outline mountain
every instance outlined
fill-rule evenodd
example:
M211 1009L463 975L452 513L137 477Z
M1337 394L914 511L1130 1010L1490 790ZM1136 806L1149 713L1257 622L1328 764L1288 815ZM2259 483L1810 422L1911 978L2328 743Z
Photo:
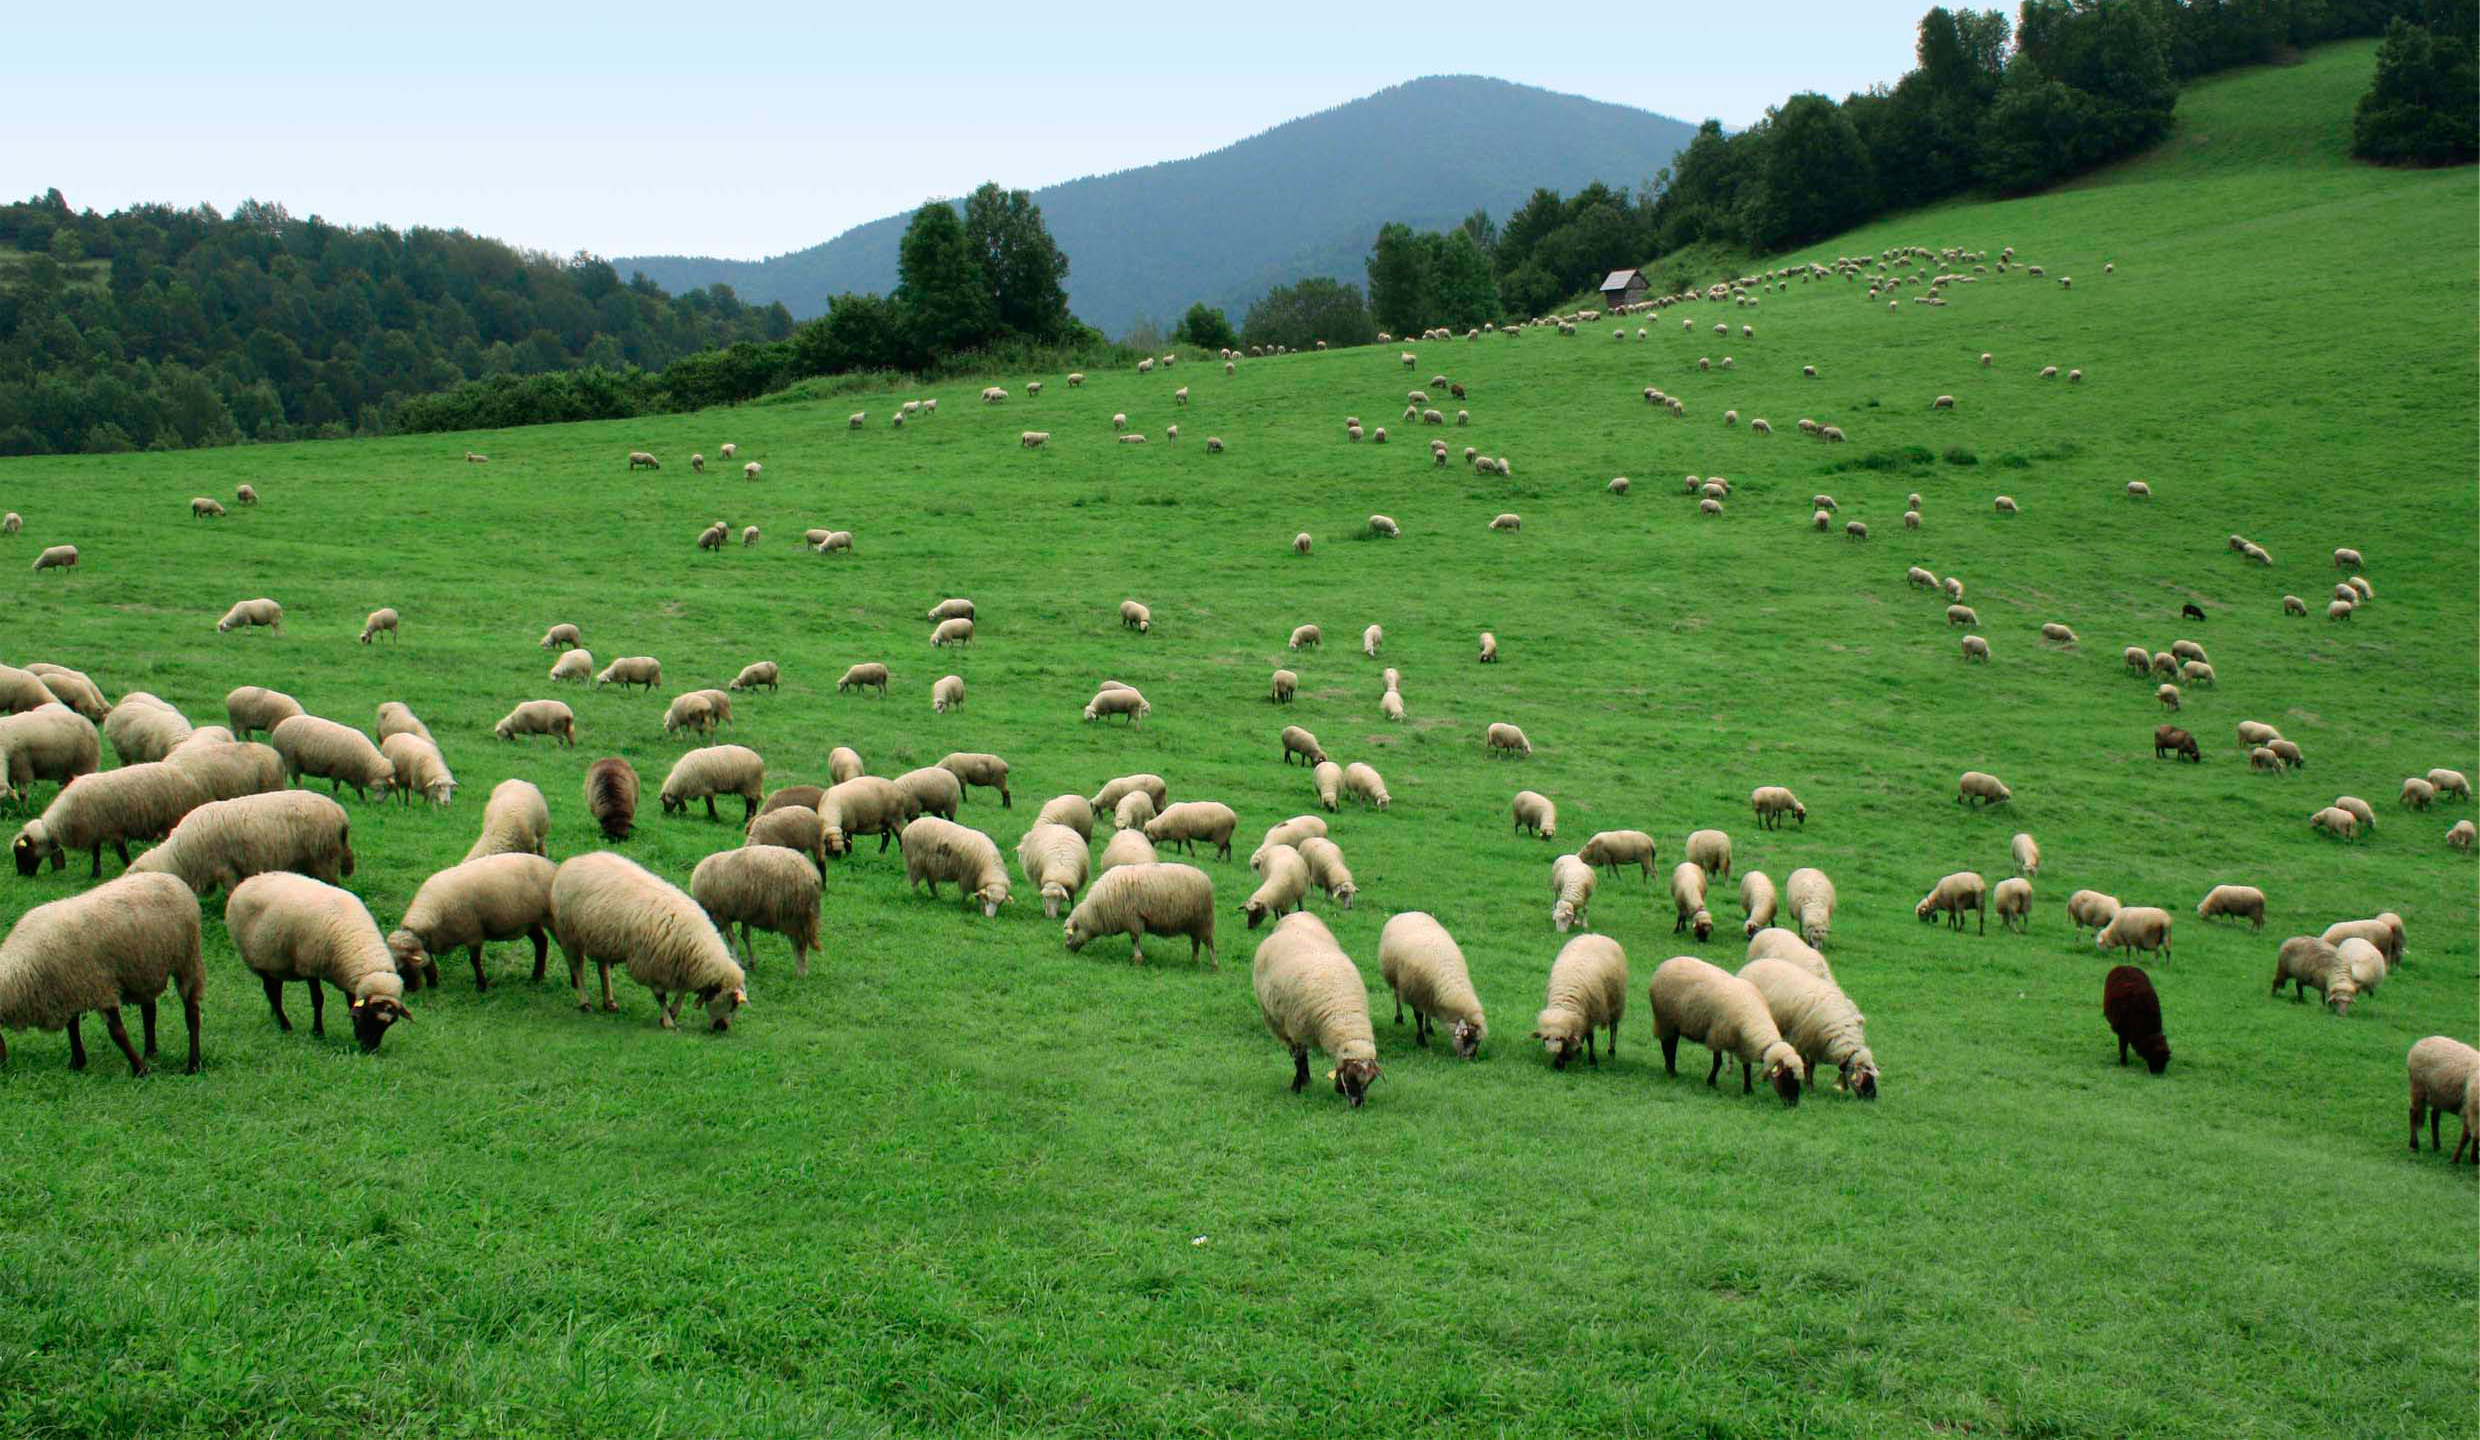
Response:
M1034 192L1050 230L1072 263L1067 287L1077 316L1113 334L1142 317L1169 322L1195 300L1222 306L1234 320L1270 287L1315 274L1359 281L1369 247L1381 223L1397 219L1420 229L1449 227L1480 206L1502 220L1538 186L1570 191L1596 179L1631 188L1665 167L1694 134L1694 126L1649 112L1479 76L1421 78L1285 124L1206 155L1050 186ZM822 313L831 294L889 290L895 284L897 245L909 216L894 216L857 227L821 245L756 262L665 256L615 258L619 273L640 272L670 292L726 283L749 304L781 301L799 318Z

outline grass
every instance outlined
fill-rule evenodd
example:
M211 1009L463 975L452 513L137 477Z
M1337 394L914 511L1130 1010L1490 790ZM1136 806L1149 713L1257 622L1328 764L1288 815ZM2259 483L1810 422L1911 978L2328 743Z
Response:
M660 783L664 696L776 658L786 689L740 701L738 732L782 783L816 780L839 742L889 774L963 748L1006 754L1025 805L962 812L1009 849L1041 799L1142 769L1239 808L1248 837L1313 802L1274 737L1290 721L1385 772L1395 808L1334 817L1363 902L1327 917L1373 984L1383 918L1425 907L1459 936L1494 1024L1479 1064L1414 1050L1375 996L1386 1074L1359 1113L1318 1088L1296 1099L1248 990L1252 935L1227 919L1220 974L1102 943L1070 956L1024 896L996 922L906 894L891 851L838 863L811 978L769 937L732 1033L658 1033L645 991L589 1018L500 947L487 995L449 974L378 1056L274 1029L209 904L208 1073L133 1081L110 1060L72 1076L60 1035L16 1035L0 1079L0 1432L70 1434L1414 1433L2468 1434L2475 1381L2473 1178L2403 1149L2404 1049L2475 1028L2474 871L2440 839L2464 808L2396 809L2401 775L2477 768L2473 172L2378 172L2341 158L2370 45L2195 88L2161 151L2070 192L1909 217L1827 246L2009 245L2076 287L1998 276L1893 316L1839 280L1662 325L1645 344L1546 335L1359 351L1094 379L986 410L951 384L935 421L847 433L848 401L465 436L0 463L0 502L28 517L20 546L78 542L78 575L16 575L0 605L8 659L55 659L214 719L228 687L265 682L350 722L400 697L440 734L467 796L443 813L354 804L359 891L389 924L424 876L462 856L491 783L523 775L552 798L557 857L597 845L577 793L588 760L619 752ZM1817 1093L1795 1110L1661 1073L1641 987L1675 940L1660 885L1605 879L1592 915L1629 950L1636 994L1617 1062L1554 1074L1525 1037L1552 956L1546 846L1507 829L1516 787L1556 797L1567 844L1601 828L1730 829L1742 868L1824 867L1842 890L1832 953L1886 1072L1877 1104ZM2084 885L2180 913L2175 960L2151 962L2177 1058L2164 1079L2117 1067L2097 1006L2105 960L2067 931L2060 902ZM2408 918L2409 964L2345 1020L2264 994L2279 938L2390 907ZM595 653L661 656L667 693L575 693L581 749L495 744L489 722L549 686L535 636L573 619ZM1949 869L2003 873L2018 828L2045 847L2032 933L1957 937L1913 922L1911 902ZM1510 481L1428 467L1421 428L1347 447L1342 415L1383 423L1433 370L1471 385L1469 444L1516 461ZM2155 763L2151 689L2120 674L2119 647L2201 639L2223 679L2187 707L2210 763ZM2285 590L2322 602L2335 544L2365 550L2378 598L2348 626L2281 618ZM625 851L677 880L734 829L651 814ZM1996 659L1969 669L1910 563L1965 577ZM2306 748L2304 775L2249 775L2230 738L2240 718L2271 720ZM2221 880L2262 884L2275 914L2263 934L2197 923L2194 901ZM1142 730L1078 724L1076 710L1106 675L1139 685L1156 707ZM2344 791L2377 804L2380 830L2352 847L2312 838L2305 816ZM923 610L954 593L982 607L970 652L931 652ZM1377 669L1347 639L1379 621L1411 718L1379 721ZM1745 794L1790 783L1811 808L1806 829L1754 830ZM231 599L283 599L286 633L212 634ZM0 885L0 919L87 883L76 869ZM1699 522L1678 477L1722 471L1735 486L1726 519ZM2011 807L1958 810L1954 776L1977 767L2013 783ZM714 517L766 528L756 550L698 555L691 537ZM1874 529L1866 546L1806 528L1816 490ZM246 480L266 503L196 524L182 502ZM767 467L759 484L684 464L729 438ZM835 695L844 664L885 658L891 700ZM1505 718L1533 736L1531 762L1486 761L1480 732ZM792 543L811 524L856 530L857 554L821 559ZM402 648L352 643L378 604L404 611ZM972 686L961 713L931 716L928 685L952 669ZM1208 861L1227 917L1253 885L1242 863ZM1278 714L1262 689L1278 663L1301 671L1300 703ZM1801 414L1852 432L1833 452L1790 433ZM1687 396L1685 424L1641 404L1646 383ZM2270 572L2225 553L2234 529L2271 549ZM1775 420L1771 441L1719 424L1724 407ZM1281 648L1310 619L1335 639L1325 654ZM1115 625L1128 595L1153 606L1150 637ZM1405 538L1343 544L1380 510ZM2050 618L2084 637L2074 652L2036 642ZM1152 443L1107 441L1116 410Z

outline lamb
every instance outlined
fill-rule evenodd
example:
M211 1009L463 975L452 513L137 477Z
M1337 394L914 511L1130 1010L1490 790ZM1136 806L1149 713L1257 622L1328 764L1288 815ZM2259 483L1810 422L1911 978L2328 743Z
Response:
M1685 852L1688 859L1697 863L1711 878L1728 878L1732 865L1732 847L1728 835L1723 831L1707 829L1693 832L1687 837Z
M2252 886L2221 884L2210 889L2196 907L2198 916L2203 919L2225 916L2250 919L2254 931L2263 929L2265 914L2265 897L2261 889Z
M930 896L936 899L939 880L954 881L966 904L980 903L985 917L995 917L999 906L1010 900L1008 876L995 845L985 834L934 816L921 816L904 826L899 842L904 855L908 888L927 886Z
M175 876L125 875L83 893L28 909L0 942L0 1030L67 1029L72 1070L83 1070L87 1062L80 1025L86 1011L100 1012L108 1033L129 1061L133 1076L146 1075L156 1050L156 1004L169 983L180 995L190 1043L186 1071L195 1075L200 1069L201 1006L204 982L198 901ZM135 1002L143 1021L143 1055L131 1042L121 1019L121 1006ZM6 1059L6 1043L0 1040L0 1062Z
M581 644L581 633L578 626L572 623L560 623L549 627L537 647L546 650L573 648Z
M1615 876L1623 865L1636 865L1644 878L1651 879L1656 853L1656 843L1648 833L1637 830L1614 830L1599 832L1588 838L1575 855L1590 867L1608 867Z
M1557 817L1555 804L1547 797L1530 790L1516 792L1512 804L1512 813L1515 832L1529 831L1544 840L1555 838ZM1648 859L1648 877L1650 872Z
M1946 915L1949 928L1959 931L1962 927L1962 913L1969 909L1979 915L1979 933L1985 934L1987 914L1987 883L1978 873L1956 872L1945 876L1915 905L1915 917L1925 923L1940 913Z
M1785 814L1789 814L1804 828L1806 812L1804 805L1789 788L1778 786L1762 786L1752 790L1750 798L1755 817L1761 828L1778 829Z
M931 642L935 648L952 644L967 645L971 643L974 630L974 621L966 618L955 618L942 621L935 627Z
M2269 995L2277 998L2284 984L2294 985L2294 1003L2303 1001L2306 988L2318 989L2327 1007L2338 1015L2345 1015L2360 990L2338 948L2316 937L2302 935L2286 939L2278 949L2276 966Z
M1122 627L1136 630L1141 633L1150 633L1150 608L1132 599L1124 599L1120 604L1119 610Z
M831 750L828 759L828 767L831 783L838 783L859 777L866 773L866 768L859 754L849 747L839 746Z
M1089 721L1115 716L1126 716L1133 728L1152 712L1150 704L1137 690L1129 688L1105 688L1089 700L1082 713L1082 719Z
M692 871L690 894L728 944L732 924L740 926L739 947L743 962L755 964L751 927L776 932L790 943L796 955L796 975L807 977L809 951L817 947L823 878L819 869L801 851L777 845L755 843L707 855Z
M1822 949L1829 936L1832 915L1837 901L1836 891L1830 879L1819 870L1803 867L1792 872L1784 884L1785 909L1798 928L1801 938L1810 946Z
M961 677L953 674L939 678L932 687L931 698L934 713L944 713L949 710L961 708L965 698L965 684Z
M270 743L282 761L288 784L297 784L305 776L330 779L332 795L343 785L351 785L361 799L368 800L374 788L382 800L399 781L394 764L358 730L316 716L296 715L277 723L270 733Z
M1090 864L1087 837L1063 824L1036 824L1024 834L1017 849L1018 867L1026 882L1042 895L1045 917L1057 921L1062 904L1073 906L1079 892L1086 887Z
M1813 1078L1826 1063L1838 1067L1837 1087L1865 1101L1878 1097L1880 1073L1865 1039L1865 1018L1834 981L1783 958L1759 957L1748 961L1737 975L1757 990L1784 1041L1798 1053L1807 1077Z
M1291 703L1296 695L1298 680L1296 673L1287 669L1278 669L1273 672L1270 687L1270 702L1275 703Z
M402 1002L404 987L392 956L365 904L353 894L304 875L276 872L246 878L233 889L226 908L226 925L239 958L260 977L272 1012L281 1031L293 1028L281 1002L284 983L297 979L309 985L314 1035L323 1035L324 983L346 994L356 1039L364 1052L375 1052L392 1024L413 1018Z
M2020 876L2003 878L1995 888L1992 898L1993 908L2001 921L2002 929L2014 929L2020 933L2028 931L2028 920L2033 891L2030 881Z
M1284 918L1256 951L1253 964L1253 985L1268 1031L1290 1051L1295 1064L1291 1092L1300 1093L1309 1081L1307 1053L1312 1044L1335 1059L1334 1087L1356 1109L1381 1073L1367 1007L1366 983L1323 922L1303 911Z
M2098 950L2159 951L2165 960L2172 958L2172 917L2165 909L2147 906L2121 906L2095 936Z
M571 748L575 745L575 723L573 713L567 705L553 700L534 700L521 703L495 724L494 731L497 738L505 740L523 735L550 734Z
M1293 756L1301 757L1301 763L1313 765L1328 760L1327 756L1312 733L1300 726L1286 726L1281 733L1282 758L1285 764L1293 763Z
M1559 933L1566 933L1571 927L1590 929L1587 912L1596 883L1596 870L1578 854L1567 854L1554 858L1550 873L1550 885L1553 896L1552 922Z
M1522 521L1519 515L1512 513L1501 513L1491 520L1487 528L1493 531L1513 531L1522 529Z
M2145 971L2129 964L2114 967L2105 977L2103 1015L2118 1041L2119 1065L2126 1066L2130 1049L2144 1060L2151 1074L2160 1075L2166 1070L2171 1054L2165 1038L2158 996Z
M1135 829L1140 831L1157 816L1158 810L1150 794L1140 790L1123 795L1114 807L1113 822L1115 830Z
M2446 839L2449 847L2463 853L2470 853L2474 847L2475 839L2480 837L2480 830L2471 819L2466 818L2457 822L2447 833Z
M1442 925L1426 912L1410 911L1390 917L1380 935L1380 962L1383 979L1396 998L1396 1023L1400 1026L1407 1001L1414 1012L1417 1044L1427 1047L1430 1033L1441 1020L1449 1024L1451 1044L1458 1058L1474 1059L1486 1034L1486 1020L1462 952Z
M649 692L660 682L662 672L659 660L649 656L632 656L617 658L596 676L593 683L597 687L614 683L625 689L632 686L642 686Z
M1311 623L1295 627L1291 634L1287 643L1290 650L1297 651L1307 646L1322 648L1322 632L1319 626Z
M2066 912L2080 939L2085 928L2099 930L2113 919L2121 907L2116 897L2086 889L2080 889L2071 894L2066 903Z
M1012 797L1008 785L1009 767L1006 761L997 755L979 752L952 752L937 762L937 766L955 776L962 785L997 789L1004 808L1012 808Z
M1097 936L1129 934L1132 963L1143 963L1142 943L1147 934L1184 936L1192 941L1192 964L1202 952L1210 968L1220 970L1214 940L1212 879L1194 866L1148 860L1111 864L1106 851L1106 867L1063 922L1063 940L1068 951L1077 952Z
M1967 771L1959 779L1958 804L2000 804L2011 800L2011 790L1995 777L1979 771Z
M530 782L512 778L495 785L486 803L481 833L464 857L467 862L506 852L547 856L548 806L541 790Z
M1342 779L1343 792L1381 812L1388 809L1391 802L1391 797L1382 778L1374 768L1362 762L1353 762L1345 767ZM1394 697L1395 692L1389 691L1389 697Z
M2460 1115L2464 1130L2450 1163L2460 1164L2466 1147L2475 1150L2475 1163L2480 1163L2480 1128L2475 1128L2474 1095L2480 1093L2480 1050L2451 1037L2436 1035L2417 1040L2407 1052L2409 1107L2409 1149L2418 1154L2420 1125L2424 1115L2430 1127L2430 1151L2442 1148L2439 1132L2440 1117L2450 1112Z
M1501 752L1529 759L1533 752L1529 740L1518 726L1502 722L1493 722L1488 728L1485 738L1486 753L1495 755Z
M1673 934L1692 929L1700 944L1709 938L1713 927L1712 917L1706 907L1707 872L1694 861L1685 861L1674 867L1670 882L1670 890L1677 914Z
M881 854L897 839L902 826L922 811L899 783L882 777L861 776L832 785L819 800L818 809L825 827L824 840L827 853L836 857L848 853L857 838L874 833L881 837ZM930 773L954 784L953 777L932 768Z
M398 928L388 934L385 941L397 971L411 989L439 985L437 955L467 948L478 991L489 988L483 962L483 944L526 936L534 945L533 979L540 983L546 972L554 865L537 854L509 852L475 858L430 876L417 891Z
M1290 843L1273 843L1270 830L1269 841L1252 857L1251 864L1263 881L1242 908L1249 928L1256 929L1269 914L1278 917L1287 912L1300 910L1311 881L1307 862Z
M2405 777L2399 797L2399 803L2412 809L2424 811L2430 808L2435 798L2436 787L2424 777Z
M393 607L383 607L370 613L358 641L363 644L372 644L375 635L385 633L393 641L398 638L399 622L398 612Z
M1358 888L1339 847L1323 836L1302 836L1295 846L1308 866L1311 882L1345 910L1351 909Z
M675 763L658 793L664 814L685 813L689 802L703 798L709 820L717 819L714 802L716 795L737 795L745 801L744 826L755 817L764 792L764 763L758 752L740 745L718 745L690 751Z
M1109 782L1089 800L1089 806L1095 814L1111 813L1123 797L1133 791L1144 790L1158 810L1167 803L1167 785L1160 776L1148 772L1116 778Z
M875 687L883 698L888 694L890 675L887 666L878 662L862 662L850 666L839 678L837 685L838 693L865 691Z
M655 993L660 1028L673 1030L681 1003L692 996L708 1011L714 1031L728 1031L733 1015L748 1004L745 975L714 924L692 898L621 855L597 852L570 858L556 871L550 893L554 936L568 964L580 1011L593 1010L584 985L584 966L590 961L598 967L604 1011L619 1010L611 988L611 966L623 962L632 978Z
M32 570L37 573L50 569L75 569L79 563L79 553L76 546L64 544L46 547L33 562Z
M282 607L272 599L261 598L236 602L215 626L217 633L227 633L238 628L268 627L281 631Z
M1555 959L1547 981L1544 1006L1537 1016L1533 1037L1542 1042L1556 1069L1563 1070L1581 1042L1589 1065L1598 1065L1594 1031L1606 1028L1609 1053L1616 1057L1618 1029L1623 1016L1628 978L1624 952L1617 942L1606 937L1586 935L1567 941Z
M765 688L771 692L778 690L780 672L778 664L773 661L759 661L745 666L728 685L727 689L735 692Z
M625 840L632 833L639 792L639 782L633 768L624 758L608 757L595 761L584 778L584 796L588 810L607 839ZM486 834L489 829L486 809Z
M0 798L16 798L37 780L54 782L65 788L81 776L93 774L99 767L101 742L96 726L65 707L50 706L18 715L0 717Z
M1753 1093L1753 1077L1759 1069L1786 1105L1796 1106L1807 1071L1798 1051L1781 1036L1762 992L1752 983L1693 956L1675 956L1658 967L1648 988L1656 1037L1663 1049L1667 1073L1675 1076L1678 1042L1684 1037L1707 1046L1714 1056L1707 1083L1714 1087L1726 1056L1737 1056L1743 1067L1743 1094Z

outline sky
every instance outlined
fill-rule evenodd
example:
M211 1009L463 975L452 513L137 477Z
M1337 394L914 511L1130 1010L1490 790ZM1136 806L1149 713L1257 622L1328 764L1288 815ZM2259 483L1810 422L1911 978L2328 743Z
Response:
M1214 150L1286 121L1422 75L1477 73L1735 128L1801 89L1840 96L1898 78L1911 64L1914 26L1929 0L1664 5L1383 6L1268 0L1218 4L943 3L923 11L905 5L436 3L399 7L255 3L235 7L107 2L101 11L68 4L18 6L0 62L0 197L21 198L58 186L76 209L265 200L338 223L459 228L557 254L766 256L809 247L850 227L991 181L1025 189Z

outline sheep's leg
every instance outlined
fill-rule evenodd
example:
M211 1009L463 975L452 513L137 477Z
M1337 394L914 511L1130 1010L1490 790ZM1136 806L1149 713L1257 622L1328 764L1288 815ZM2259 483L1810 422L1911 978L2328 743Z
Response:
M1145 932L1144 922L1140 919L1132 922L1131 938L1132 956L1132 964L1144 964L1144 959L1141 947Z
M1595 1036L1596 1027L1588 1024L1585 1033L1588 1055L1588 1065L1598 1068L1598 1055L1596 1047Z
M2118 1043L2118 1063L2122 1068L2128 1064L2129 1044L2125 1036L2120 1036Z
M201 1022L201 1005L198 990L194 988L183 996L184 1019L189 1039L189 1049L185 1073L198 1074L201 1068L200 1040Z
M264 989L273 1017L283 1032L290 1032L293 1027L284 1009L282 994L282 982L274 976L262 976Z
M2442 1148L2440 1134L2440 1123L2444 1112L2442 1107L2431 1107L2429 1111L2430 1137L2430 1151ZM117 1022L117 1011L107 1012L109 1019ZM121 1031L116 1022L113 1026L116 1037L120 1037ZM128 1046L124 1037L122 1043L125 1052Z
M675 1014L681 999L685 998L688 992L681 992L677 995L671 995L664 991L658 989L655 994L658 1006L658 1027L665 1030L677 1030Z
M1987 911L1985 907L1978 907L1978 934L1985 936L1986 930Z
M1708 1082L1709 1088L1718 1088L1717 1079L1723 1060L1723 1052L1716 1050L1713 1054L1713 1062L1709 1071Z
M740 925L741 950L744 960L754 966L754 948L751 937L749 924L744 920Z
M152 998L138 1001L142 1021L143 1037L143 1053L149 1060L157 1056L157 1003Z
M1609 1032L1605 1049L1610 1058L1616 1059L1619 1029L1618 1023L1615 1019L1609 1026Z
M796 975L802 978L806 978L808 971L808 958L809 948L806 944L796 940L794 946L796 953Z
M881 839L880 853L884 853L888 848L894 837L894 833L892 829L882 827L880 831Z
M609 961L597 960L597 964L600 978L600 987L602 1000L601 1007L605 1012L616 1013L619 1009L612 990L611 966Z
M1428 1044L1427 1016L1416 1010L1415 1017L1416 1043L1425 1048Z
M1395 996L1395 1010L1394 1023L1400 1026L1404 1021L1404 1011L1399 991Z
M1743 1082L1743 1095L1753 1094L1752 1066L1743 1058L1742 1062Z
M1295 1074L1290 1088L1292 1093L1299 1094L1305 1089L1309 1079L1309 1071L1306 1046L1295 1046L1291 1052L1295 1063Z
M719 818L715 808L713 795L710 794L704 797L704 801L706 812L710 821L714 821Z
M477 991L487 990L488 982L484 967L483 946L477 942L469 947L469 957L473 970ZM540 959L536 979L540 978ZM536 931L537 941L539 945L540 932Z
M313 1014L313 1035L323 1037L323 986L318 978L312 977L306 981Z
M82 1040L81 1028L83 1015L72 1017L67 1028L70 1045L70 1057L69 1068L73 1071L83 1071L88 1063ZM2414 1147L2416 1150L2416 1120L2414 1126Z
M122 1019L119 1007L115 1006L102 1012L108 1032L130 1063L133 1076L145 1076L148 1072L147 1063L133 1046Z

